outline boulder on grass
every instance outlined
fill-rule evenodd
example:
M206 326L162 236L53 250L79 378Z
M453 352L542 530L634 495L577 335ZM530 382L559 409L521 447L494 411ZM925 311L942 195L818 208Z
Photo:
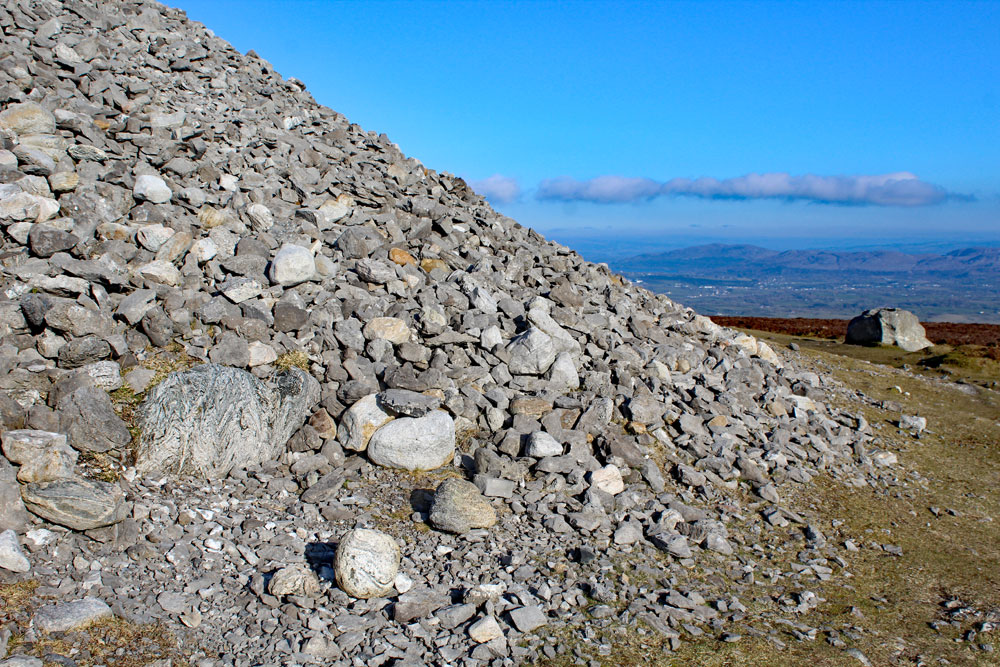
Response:
M845 342L849 344L868 345L895 345L908 352L914 352L931 346L932 342L927 339L925 330L912 312L895 308L878 308L867 310L849 322Z
M266 383L243 370L212 364L204 364L183 372L173 373L151 390L138 412L137 424L140 430L136 467L141 472L166 472L199 476L208 479L223 477L234 468L243 468L276 458L292 435L304 422L319 398L319 384L313 377L297 369L279 373Z

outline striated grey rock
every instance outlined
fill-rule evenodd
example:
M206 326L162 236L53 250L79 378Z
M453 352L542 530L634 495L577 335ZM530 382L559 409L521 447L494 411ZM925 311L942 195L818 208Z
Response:
M460 534L465 533L474 528L488 528L496 524L497 518L495 510L476 485L464 480L452 478L444 481L436 489L432 501L429 518L432 525L439 530Z
M9 571L20 573L24 573L30 571L30 564L25 555L18 540L17 535L14 530L8 529L0 533L0 567Z
M75 601L44 606L38 609L35 613L32 621L36 630L43 633L66 632L108 617L114 616L111 608L102 600L95 598L86 598Z
M454 455L455 447L455 422L445 411L435 410L420 418L405 417L394 420L378 429L372 436L367 449L370 460L382 466L412 470L431 470L441 467L450 461Z
M868 345L895 345L910 353L932 346L932 342L927 339L925 330L912 312L895 308L878 308L867 310L849 322L845 342L849 344Z
M138 411L137 420L140 432L136 466L142 472L156 471L195 475L210 479L221 477L231 470L272 460L283 450L289 438L304 422L319 397L319 387L315 379L298 369L280 373L266 383L241 370L212 364L205 364L184 372L173 373L152 389Z
M22 488L22 498L27 509L34 514L53 523L77 530L88 530L114 524L124 519L128 509L123 491L118 485L101 481L76 477L56 481L25 484Z
M338 545L334 563L334 571L337 583L345 592L354 597L364 599L383 596L391 592L398 572L401 555L399 547L392 537L380 531L368 529L356 529L345 534Z

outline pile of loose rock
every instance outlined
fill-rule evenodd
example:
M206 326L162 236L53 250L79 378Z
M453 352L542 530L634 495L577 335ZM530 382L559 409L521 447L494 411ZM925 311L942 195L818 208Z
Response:
M646 292L495 212L459 178L427 169L386 139L315 103L300 81L284 79L254 53L242 55L180 12L148 1L23 0L0 7L0 391L0 531L0 573L7 581L35 579L43 606L11 621L21 646L110 614L139 623L168 621L198 664L509 664L576 649L538 630L554 624L588 632L613 625L658 633L669 647L706 631L723 636L747 611L735 596L710 600L684 582L691 570L740 570L746 513L773 527L802 519L782 502L782 490L823 472L862 484L880 461L864 420L824 404L823 381L753 338L726 330L663 297ZM816 553L815 572L828 573L833 555ZM810 548L826 547L813 528Z

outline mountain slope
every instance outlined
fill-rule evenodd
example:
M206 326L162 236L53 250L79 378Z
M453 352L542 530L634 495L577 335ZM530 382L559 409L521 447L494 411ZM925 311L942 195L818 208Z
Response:
M818 475L877 483L896 474L866 421L823 400L835 385L750 337L724 329L497 214L459 178L423 167L388 140L315 103L301 82L284 79L254 53L242 55L179 12L148 1L24 0L0 6L0 226L0 403L4 432L0 493L10 549L28 543L28 571L3 575L30 593L0 610L18 649L40 655L69 649L37 639L75 627L66 618L100 622L65 638L96 656L108 623L164 623L179 640L122 644L119 656L237 665L344 661L386 664L517 663L575 649L549 640L548 632L608 638L620 629L653 634L661 647L675 647L692 635L742 624L754 584L741 574L743 553L761 531L806 519L782 498ZM843 573L831 547L807 530L797 548L816 566Z

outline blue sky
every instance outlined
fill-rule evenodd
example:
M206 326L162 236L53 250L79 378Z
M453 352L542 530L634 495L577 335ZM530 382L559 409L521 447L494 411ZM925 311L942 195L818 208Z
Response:
M362 2L230 0L171 0L243 52L253 49L285 76L303 80L315 98L368 129L384 133L428 167L461 175L487 194L498 210L570 245L596 239L673 246L713 240L755 242L772 247L816 247L907 244L1000 244L1000 2L961 2Z

